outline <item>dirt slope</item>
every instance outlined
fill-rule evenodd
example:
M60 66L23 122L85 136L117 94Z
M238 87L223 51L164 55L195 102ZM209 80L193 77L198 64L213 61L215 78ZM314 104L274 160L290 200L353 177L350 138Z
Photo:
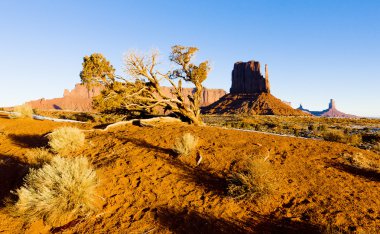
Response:
M279 99L268 93L262 93L260 94L228 94L224 96L220 99L214 103L208 106L203 109L203 113L210 114L241 114L264 115L277 115L294 116L298 116L311 115L305 112L295 109L290 106L284 103Z
M84 221L68 225L51 231L66 233L269 233L320 233L331 227L336 227L343 231L352 231L360 233L374 233L380 226L380 173L354 167L343 159L344 155L362 155L379 166L380 162L379 155L347 146L342 144L320 141L276 136L210 127L194 127L183 124L163 124L153 127L121 126L106 132L87 132L88 147L77 153L87 156L96 168L102 183L99 189L99 194L103 199L101 209L97 214ZM26 168L24 154L29 148L40 146L41 135L63 124L28 120L9 120L0 118L1 134L0 156L2 160L0 177L2 199L6 196L10 188L14 189L19 182L18 171ZM268 173L268 177L273 181L274 190L272 194L252 201L245 200L237 201L226 195L226 176L233 164L247 157L268 157L275 173ZM188 158L176 158L171 148L176 138L185 132L190 132L200 138L199 151L203 157L201 165L195 168L195 155ZM44 226L42 221L22 225L22 220L12 218L0 208L0 233L37 233L50 230L49 226Z

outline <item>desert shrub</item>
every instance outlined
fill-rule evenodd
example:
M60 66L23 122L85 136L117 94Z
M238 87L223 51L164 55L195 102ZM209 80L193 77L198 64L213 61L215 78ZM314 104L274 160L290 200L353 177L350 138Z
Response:
M35 148L28 151L25 156L27 157L28 163L35 167L39 167L46 163L50 162L53 156L54 155L47 150L48 149L42 148Z
M349 135L347 138L347 143L349 143L353 145L359 145L362 141L362 136L359 134L351 134L353 135Z
M324 132L322 136L324 140L338 142L344 142L346 137L344 133L342 131L338 130L331 130Z
M316 131L317 129L316 125L312 124L308 125L308 130L312 131Z
M175 143L173 147L173 151L175 151L178 155L182 156L181 155L185 156L189 155L194 151L197 146L198 142L198 138L194 136L190 133L186 133L182 135L182 137L176 139Z
M84 145L85 137L84 133L79 129L78 128L70 127L63 127L55 130L51 133L48 136L49 141L49 145L55 153L58 153L64 155L68 154L77 150L83 146Z
M89 215L96 209L96 196L95 191L98 184L96 173L91 167L87 159L83 157L79 157L71 159L55 156L50 163L44 165L39 169L31 169L29 173L24 180L24 184L21 188L16 190L15 194L19 197L13 208L13 214L23 218L28 221L32 221L38 219L42 219L51 226L59 226L77 218Z
M380 142L379 142L373 146L373 148L375 151L379 151L380 153Z
M26 104L18 106L17 105L14 109L14 113L10 114L9 117L12 118L32 118L33 116L33 111L32 107Z
M327 131L328 127L326 124L321 124L323 125L319 125L318 128L319 131Z
M250 159L245 161L242 166L236 168L231 174L228 179L228 183L227 194L237 199L245 198L248 199L254 199L262 196L271 193L273 185L273 182L270 175L273 174L273 170L269 162L261 158L256 159Z
M362 138L364 142L367 142L373 144L380 143L380 133L367 133L363 134Z

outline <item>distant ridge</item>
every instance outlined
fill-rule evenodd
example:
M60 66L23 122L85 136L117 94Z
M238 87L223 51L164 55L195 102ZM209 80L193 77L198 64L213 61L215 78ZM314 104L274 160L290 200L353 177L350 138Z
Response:
M311 114L316 116L327 117L331 117L350 118L360 118L357 116L348 114L341 112L340 111L336 109L335 101L332 99L330 99L329 108L322 111L311 111L307 109L306 108L305 110L301 104L297 109Z
M81 84L76 84L74 89L70 91L66 89L64 91L63 97L50 99L46 99L42 98L40 99L27 102L32 108L44 110L58 110L81 111L95 111L92 107L92 99L101 93L102 87L96 87L89 90L87 87ZM201 98L201 106L205 106L210 104L218 100L218 99L226 94L226 91L219 89L208 89L204 88ZM182 94L186 97L194 92L194 88L182 88ZM162 92L168 96L173 96L174 97L171 93L171 87L166 87L162 86Z

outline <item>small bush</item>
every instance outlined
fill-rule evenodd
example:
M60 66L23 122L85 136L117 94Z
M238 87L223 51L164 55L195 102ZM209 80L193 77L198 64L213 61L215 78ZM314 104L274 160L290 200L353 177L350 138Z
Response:
M55 156L50 163L44 165L39 169L31 169L29 173L24 180L24 184L21 188L16 190L19 199L13 208L13 211L16 216L22 217L28 221L32 221L38 219L42 219L51 226L60 226L82 216L90 215L96 208L96 199L95 190L98 184L96 173L90 166L86 158L80 157L71 159Z
M35 167L40 167L44 164L50 162L53 156L47 149L43 148L37 148L29 150L26 154L26 158L27 156L28 163Z
M245 198L250 199L254 199L264 195L269 194L272 190L273 181L271 181L271 174L273 174L273 170L269 162L263 159L259 158L260 159L252 159L245 161L242 167L235 169L235 172L233 172L228 180L228 194L233 197L237 199Z
M17 105L14 109L14 113L10 114L9 117L12 118L32 118L33 116L33 111L32 107L26 104L18 106Z
M79 129L78 128L70 127L63 127L55 130L51 133L48 136L49 141L49 145L55 153L60 153L58 154L65 155L71 153L80 148L84 145L85 137L84 133Z
M338 130L329 130L331 131L324 132L323 135L323 139L328 141L339 142L344 142L346 137L344 133L342 131Z
M176 139L173 149L178 155L181 155L186 156L191 154L197 146L198 142L198 140L196 137L189 133L185 133L182 137Z

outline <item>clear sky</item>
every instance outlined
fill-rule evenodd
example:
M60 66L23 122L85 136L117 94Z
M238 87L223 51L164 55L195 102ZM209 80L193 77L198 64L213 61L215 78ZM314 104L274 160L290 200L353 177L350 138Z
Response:
M79 75L83 56L96 52L102 53L116 68L118 74L123 75L123 54L132 49L143 51L158 48L162 54L162 59L166 60L171 46L177 44L197 46L200 50L197 60L211 60L212 70L204 85L209 88L222 88L228 91L231 84L231 72L234 62L241 61L256 60L268 65L272 94L281 99L292 102L293 107L297 107L301 102L305 108L313 110L326 109L330 98L335 99L338 109L344 112L364 116L380 116L380 0L271 0L189 1L182 0L88 1L79 1L37 0L33 1L3 0L0 5L0 106L16 105L32 99L62 97L64 88L71 89L80 81Z

